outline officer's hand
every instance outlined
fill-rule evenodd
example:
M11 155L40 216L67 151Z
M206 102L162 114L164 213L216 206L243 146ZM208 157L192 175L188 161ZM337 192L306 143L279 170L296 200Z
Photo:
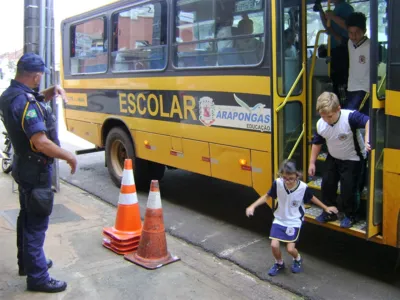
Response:
M62 89L59 85L55 85L55 86L49 88L41 92L45 96L45 100L47 101L51 101L54 97L59 96L61 96L64 102L67 102L67 97L65 92L63 88Z
M56 96L60 95L65 103L67 103L67 98L65 90L61 87L61 86L57 85L55 87L55 94Z
M77 162L76 157L72 154L70 154L70 155L66 161L67 163L71 168L71 174L74 174L76 171L77 166Z

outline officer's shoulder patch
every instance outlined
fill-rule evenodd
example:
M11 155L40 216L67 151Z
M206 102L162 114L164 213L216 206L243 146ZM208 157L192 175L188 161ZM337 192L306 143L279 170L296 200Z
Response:
M28 110L25 116L26 121L27 120L32 119L39 117L37 115L37 113L35 109L32 109Z

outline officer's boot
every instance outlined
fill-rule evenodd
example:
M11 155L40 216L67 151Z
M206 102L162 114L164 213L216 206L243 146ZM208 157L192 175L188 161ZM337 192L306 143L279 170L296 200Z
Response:
M30 291L42 292L49 293L55 293L64 291L67 287L67 283L63 281L55 280L57 279L50 278L48 282L44 284L40 285L34 285L36 286L30 285L28 283L27 289Z

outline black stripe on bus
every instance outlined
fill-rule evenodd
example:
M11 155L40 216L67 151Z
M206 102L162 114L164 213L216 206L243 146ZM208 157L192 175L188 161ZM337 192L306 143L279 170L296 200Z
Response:
M155 90L151 91L123 90L98 90L66 89L67 95L86 95L86 104L77 104L72 97L66 106L70 109L122 116L131 116L133 117L198 125L227 127L227 128L266 132L271 132L271 114L271 96L250 94L218 92L174 91L165 91Z

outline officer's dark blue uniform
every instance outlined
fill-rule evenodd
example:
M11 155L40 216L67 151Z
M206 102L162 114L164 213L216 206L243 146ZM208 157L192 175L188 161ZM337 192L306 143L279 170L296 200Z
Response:
M37 188L51 188L52 168L53 159L41 153L37 152L30 140L33 135L40 132L45 132L48 138L58 145L60 145L57 135L55 118L43 102L44 97L19 81L12 80L10 86L2 95L0 99L0 113L4 124L14 148L14 163L12 171L12 175L19 186L20 214L17 221L18 266L26 272L28 288L33 289L52 283L54 287L58 283L49 277L48 266L43 249L44 240L50 217L36 214L29 210L27 204L30 200L32 189ZM41 58L33 53L23 55L17 66L29 72L43 72L47 70Z

